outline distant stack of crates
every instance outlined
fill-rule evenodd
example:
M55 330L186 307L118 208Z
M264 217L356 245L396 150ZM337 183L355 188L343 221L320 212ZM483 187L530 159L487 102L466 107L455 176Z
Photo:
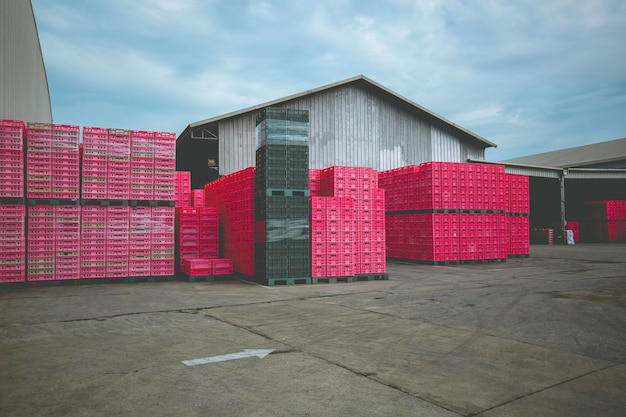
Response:
M22 121L0 120L0 210L2 214L0 218L0 283L7 282L23 282L26 278L26 234L25 230L26 218L26 209L24 195L25 178L24 173L24 139L26 128Z
M309 117L308 111L302 110L269 107L263 110L257 117L256 132L259 146L256 152L256 220L259 224L256 248L256 277L265 284L272 285L311 283L310 249L309 168L309 143L308 139Z

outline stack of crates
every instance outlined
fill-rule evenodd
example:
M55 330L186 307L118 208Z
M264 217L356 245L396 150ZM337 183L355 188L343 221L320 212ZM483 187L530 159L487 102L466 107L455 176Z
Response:
M81 255L81 207L78 205L60 205L54 206L55 216L55 231L54 235L55 255L55 280L74 280L80 278Z
M130 207L123 205L116 206L107 206L107 231L106 254L106 272L107 278L124 278L129 276L129 250L130 228Z
M150 276L151 270L151 244L152 222L152 211L153 207L139 206L129 207L130 212L129 227L129 277L146 277Z
M24 282L26 277L26 239L25 230L26 208L24 198L24 146L25 126L21 121L5 120L0 120L0 210L2 214L0 218L0 282Z
M61 199L80 199L80 164L79 141L80 128L77 126L52 124L52 150L51 154L52 174L52 186L50 198Z
M195 207L202 207L206 204L204 204L204 199L205 193L203 189L196 189L191 191L191 198L192 206Z
M47 199L52 198L53 167L52 162L52 126L49 124L35 123L29 123L27 131L26 166L26 197Z
M56 253L55 240L56 236L55 223L56 212L55 206L49 205L32 205L28 207L28 228L27 243L28 265L27 273L29 281L44 281L55 280L56 274Z
M354 272L358 279L373 277L376 279L381 278L386 278L385 217L385 191L378 186L378 172L372 168L360 167L333 166L320 171L320 190L322 196L351 198L354 202L353 260ZM329 269L330 276L336 276L334 271L340 271L340 269ZM345 257L349 252L344 248Z
M175 271L175 260L174 256L175 240L175 226L174 228L175 218L174 207L151 207L151 263L150 276L173 276Z
M130 175L130 194L129 196L131 200L154 200L154 132L132 130L131 133L131 152Z
M2 203L0 207L2 214L0 217L0 283L7 282L23 282L26 278L26 239L25 230L26 208L25 204L6 204ZM2 200L2 194L0 194L0 200Z
M256 275L259 280L267 285L302 283L311 283L311 261L309 224L310 220L309 193L309 158L308 137L309 111L270 107L261 112L257 117L256 131L259 147L256 152L256 219L261 225L256 248Z
M204 205L218 208L221 251L224 258L231 259L233 272L248 276L255 276L255 186L256 170L253 166L227 175L205 185Z
M106 249L107 239L107 207L98 205L83 205L81 208L81 250L80 277L84 279L102 279L107 277L107 253Z
M108 129L93 127L83 127L82 168L81 186L82 194L82 198L90 200L106 200L108 196L107 188L108 148L107 142L108 138Z
M507 212L508 220L508 228L507 233L509 241L509 257L525 257L529 255L530 251L530 223L529 219L530 213L529 180L529 176L510 174L505 174L505 186L509 196Z
M174 173L175 183L174 193L175 207L188 207L192 206L191 195L191 172L187 171L177 171Z
M404 167L382 172L380 176L381 186L387 191L386 208L387 252L390 257L437 263L452 263L480 261L502 261L510 256L526 256L529 252L528 217L528 177L505 174L503 165L494 165L442 162L430 162L422 164Z
M21 121L4 120L0 120L0 198L24 198L24 142L25 126Z
M107 141L107 199L112 200L130 200L130 195L131 152L131 131L122 129L109 129Z
M176 150L176 134L167 132L154 132L153 140L154 142L154 199L160 201L175 201L175 190Z

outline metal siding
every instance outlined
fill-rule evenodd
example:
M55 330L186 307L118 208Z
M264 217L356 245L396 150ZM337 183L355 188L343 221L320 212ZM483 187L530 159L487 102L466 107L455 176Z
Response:
M606 179L626 179L626 170L620 171L582 171L570 169L567 176L567 180L580 179L591 179L595 180Z
M512 174L523 175L541 178L559 178L561 171L559 170L553 170L537 168L522 167L510 166L505 165L505 173Z
M310 168L323 168L334 165L365 166L379 170L383 170L435 160L462 162L469 158L484 159L484 149L473 146L441 128L437 128L389 103L378 96L355 86L348 85L301 97L281 104L281 107L309 110L310 114L309 138L310 142ZM220 174L227 174L254 164L254 138L255 112L249 112L220 122Z
M13 0L11 1L0 1L0 92L0 119L8 119L21 120L27 122L37 122L52 123L52 118L48 85L35 22L30 0Z

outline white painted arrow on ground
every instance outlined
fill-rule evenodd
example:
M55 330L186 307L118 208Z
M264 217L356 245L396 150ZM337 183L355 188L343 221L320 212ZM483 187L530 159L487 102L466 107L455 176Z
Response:
M246 358L255 356L261 359L265 357L276 349L244 349L243 351L229 354L222 355L203 358L181 361L184 365L191 366L212 363L233 360Z

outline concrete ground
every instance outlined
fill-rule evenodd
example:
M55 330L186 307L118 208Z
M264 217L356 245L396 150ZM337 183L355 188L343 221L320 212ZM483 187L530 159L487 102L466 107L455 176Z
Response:
M390 281L279 287L269 288L239 281L191 284L182 282L69 286L0 290L0 416L444 416L586 416L626 416L626 244L565 246L532 246L532 257L495 264L439 267L389 262ZM275 349L265 358L252 357L187 367L180 361L240 352L246 349Z

